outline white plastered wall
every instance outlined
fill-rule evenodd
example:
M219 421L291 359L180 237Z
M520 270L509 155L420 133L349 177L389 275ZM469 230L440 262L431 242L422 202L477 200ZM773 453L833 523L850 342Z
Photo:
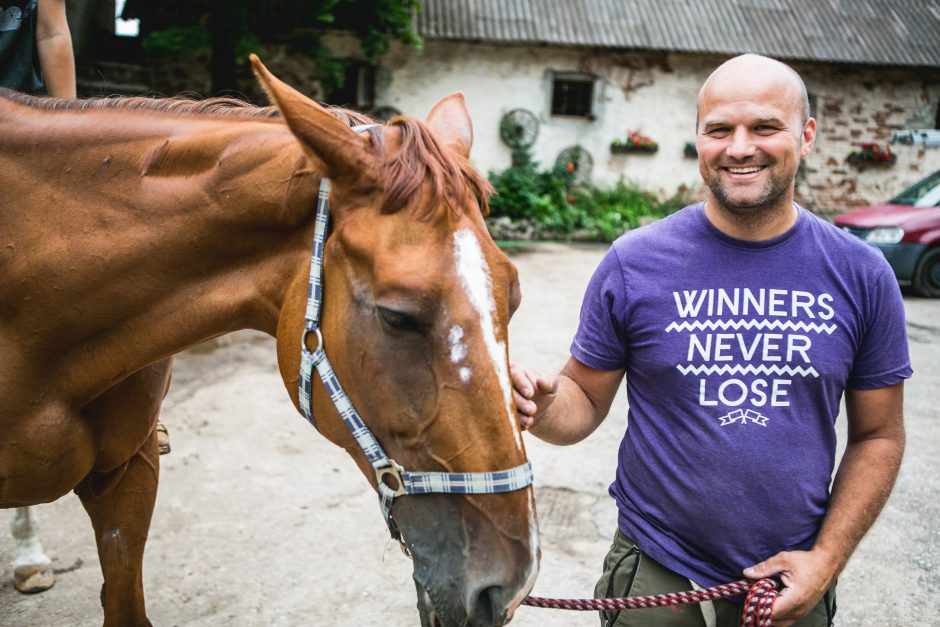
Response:
M532 147L533 156L542 166L550 167L563 149L579 144L591 154L594 162L592 181L600 185L612 185L621 177L662 193L672 193L679 185L698 186L697 161L682 156L685 143L694 140L695 100L699 86L712 65L692 59L678 62L670 73L658 68L643 70L645 83L627 94L621 85L611 81L626 78L616 59L572 49L523 46L494 46L481 44L428 42L421 53L398 48L382 60L377 92L377 105L391 106L405 113L424 115L437 99L455 91L463 91L474 123L475 134L472 161L484 172L509 166L511 151L499 138L499 123L505 113L518 107L534 113L540 122L537 140ZM600 76L594 108L595 120L550 115L551 71L575 72L587 70ZM615 137L624 140L629 130L639 130L659 143L659 151L650 155L611 155L610 144Z
M422 50L396 45L381 59L376 82L376 106L390 106L411 115L424 116L438 99L455 91L463 91L474 123L475 137L471 160L483 173L509 166L511 151L499 138L499 121L506 112L519 107L534 112L540 123L538 137L532 148L533 157L544 167L551 167L562 150L577 144L588 150L594 160L592 182L609 187L622 178L665 197L684 186L702 195L696 159L683 156L684 144L694 141L695 104L700 84L726 56L643 52L615 52L546 46L427 41ZM860 141L888 141L895 130L932 124L940 94L937 72L921 70L873 69L797 63L810 91L819 98L817 147L806 162L812 194L799 185L800 200L823 213L843 211L857 205L882 201L940 167L940 148L894 145L898 163L892 167L859 169L846 165L845 158ZM551 71L591 73L598 77L593 120L550 115ZM611 155L610 144L614 138L624 139L634 129L660 143L656 154ZM330 41L336 50L355 56L353 39L339 37Z

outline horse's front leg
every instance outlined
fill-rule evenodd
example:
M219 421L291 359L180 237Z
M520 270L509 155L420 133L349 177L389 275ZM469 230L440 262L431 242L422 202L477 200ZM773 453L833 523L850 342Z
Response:
M103 577L102 596L105 627L132 627L152 625L146 616L142 576L142 561L156 496L159 469L157 435L155 430L141 449L121 468L105 475L91 474L75 490L90 518L95 532L99 558Z
M146 616L142 577L143 556L156 497L159 472L158 436L156 426L161 404L168 389L172 360L168 359L151 365L132 375L84 408L83 415L99 432L102 442L95 468L75 489L92 522L103 576L102 598L105 627L133 627L151 624Z
M16 555L13 563L14 575L14 585L17 590L24 593L36 593L44 591L52 587L55 582L51 561L44 552L41 544L36 534L36 522L29 507L15 508L10 527L16 546Z

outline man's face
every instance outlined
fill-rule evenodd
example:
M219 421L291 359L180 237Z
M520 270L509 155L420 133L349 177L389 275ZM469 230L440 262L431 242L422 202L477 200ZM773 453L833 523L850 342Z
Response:
M790 82L774 77L763 78L732 76L726 75L712 78L700 96L697 141L700 172L713 197L724 209L739 215L752 215L789 206L792 202L794 181L801 158L808 154L815 136L815 121L811 119L804 124L801 94Z

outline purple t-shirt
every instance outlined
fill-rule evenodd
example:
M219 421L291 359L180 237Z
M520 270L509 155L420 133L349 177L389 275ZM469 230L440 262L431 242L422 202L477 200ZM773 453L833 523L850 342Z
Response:
M807 550L813 545L827 507L836 448L835 422L845 388L872 389L893 385L911 376L903 303L894 274L880 252L801 208L795 226L772 240L751 243L726 236L709 223L699 203L651 225L625 234L613 244L588 285L571 354L586 366L606 371L625 368L629 407L627 429L620 447L617 474L609 490L619 508L619 528L649 556L703 586L740 579L742 570L783 550Z

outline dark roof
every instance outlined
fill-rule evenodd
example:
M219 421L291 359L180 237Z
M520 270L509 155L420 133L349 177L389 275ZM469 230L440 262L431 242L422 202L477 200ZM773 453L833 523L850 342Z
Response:
M940 67L940 0L422 0L416 23L419 34L429 40L447 40L558 45L601 48L727 54L755 52L783 59L859 64Z

